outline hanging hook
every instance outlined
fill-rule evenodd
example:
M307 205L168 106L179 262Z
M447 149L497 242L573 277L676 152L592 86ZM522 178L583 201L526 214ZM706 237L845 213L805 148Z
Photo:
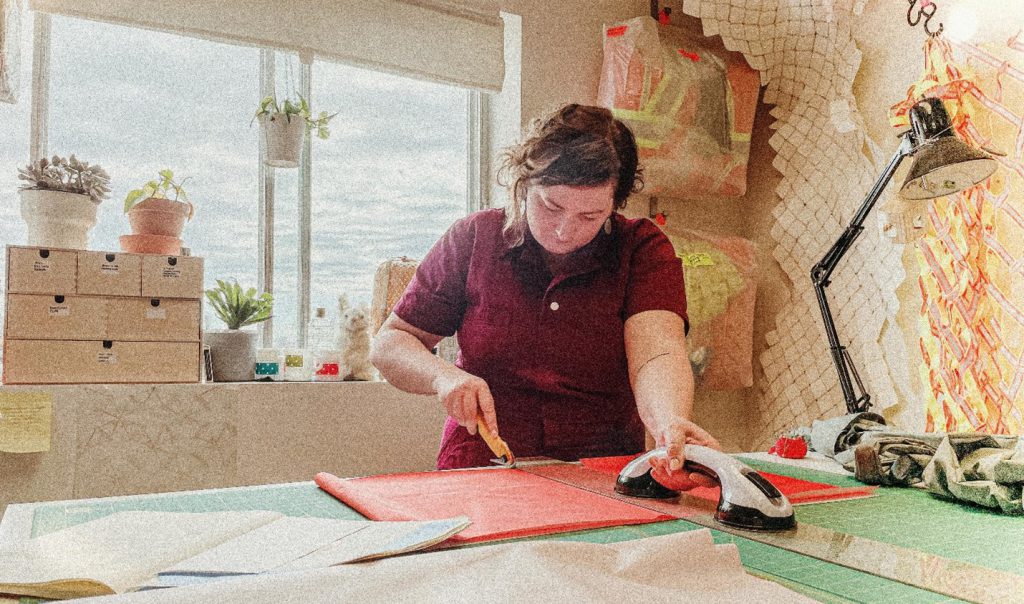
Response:
M940 23L937 30L933 31L929 28L929 22L937 10L937 6L933 0L908 0L909 5L907 15L907 21L910 26L915 26L921 22L922 16L924 19L924 29L927 35L934 37L939 35L943 30L943 24ZM920 2L916 15L913 14L915 5Z

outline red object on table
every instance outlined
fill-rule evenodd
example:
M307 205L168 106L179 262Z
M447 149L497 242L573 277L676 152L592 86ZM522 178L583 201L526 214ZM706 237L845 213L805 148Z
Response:
M675 519L669 515L659 513L518 470L502 469L474 469L383 475L349 479L341 479L329 473L318 473L314 480L320 488L372 520L401 521L437 519L466 515L473 521L470 526L451 538L452 542L467 543L557 533L604 527L647 523Z
M775 454L781 457L791 459L801 459L807 456L808 448L806 440L800 437L791 437L781 436L769 450L768 453Z
M872 496L875 486L840 487L823 483L803 480L766 472L758 472L783 493L792 504L816 503ZM582 465L593 470L616 476L626 464L636 456L617 456L611 457L580 459ZM687 494L711 501L719 501L720 487L698 487L685 492Z

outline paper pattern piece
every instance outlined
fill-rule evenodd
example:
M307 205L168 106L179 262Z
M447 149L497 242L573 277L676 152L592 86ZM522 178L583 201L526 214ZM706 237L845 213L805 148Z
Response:
M925 432L977 431L994 434L1020 434L1024 427L1024 308L1021 304L1024 281L1020 263L1024 250L1024 215L1020 201L1024 188L1024 123L1021 116L1024 99L1024 50L1020 34L1003 45L983 48L964 43L955 47L941 38L929 39L924 46L925 70L904 101L893 107L890 117L893 126L902 130L910 123L906 113L915 101L925 96L942 98L956 134L973 146L997 150L1000 167L986 183L923 206L928 226L911 251L920 269L917 281L922 300L919 318L920 374L925 412Z
M265 575L166 590L143 591L107 599L112 603L218 602L224 604L260 602L403 602L425 604L459 602L516 602L520 601L618 603L626 600L640 602L713 602L803 604L814 601L778 584L748 575L741 566L738 552L734 544L715 545L709 530L703 529L607 544L547 540L497 544L392 558L365 564L339 566L317 571Z
M442 517L468 516L473 524L450 540L454 543L477 542L660 521L672 517L598 495L518 470L502 469L473 469L371 476L363 478L341 479L327 473L320 473L314 478L318 486L368 518L375 520L408 521Z
M644 172L646 193L685 197L705 195L741 196L745 193L750 139L760 86L759 75L736 56L707 48L701 40L688 36L681 28L660 25L651 17L640 17L606 26L604 37L604 59L597 101L630 126L635 135Z
M852 87L860 62L850 23L863 8L866 0L829 1L731 0L683 0L683 13L700 18L704 35L721 37L726 48L743 53L749 65L760 72L765 102L773 105L770 144L777 154L772 165L782 174L771 233L776 245L771 253L793 283L792 296L774 319L774 329L766 333L766 349L758 356L764 377L754 396L756 410L752 410L750 425L755 426L752 448L765 450L778 436L793 427L845 413L845 405L831 357L809 273L845 228L886 162L863 129ZM901 340L885 333L899 307L895 289L904 279L899 246L868 227L836 271L827 295L844 303L833 305L838 331L869 388L877 411L895 403L898 392L911 390L891 373L889 366L907 363ZM878 342L887 338L895 358L888 358ZM844 101L850 115L836 114Z
M0 392L0 452L9 453L32 453L49 451L51 445L52 413L52 400L50 394L43 392Z
M271 511L192 513L131 511L117 513L0 549L0 593L14 593L41 597L62 598L123 593L143 586L164 587L176 584L175 576L203 576L208 580L241 575L318 568L385 557L420 549L440 542L468 526L469 520L465 517L423 522L378 522L290 517Z
M757 278L756 249L753 243L740 237L721 236L699 231L673 228L667 234L684 265L687 311L691 328L687 338L691 354L705 346L709 360L699 379L701 386L713 390L726 390L750 387L753 383L753 331Z

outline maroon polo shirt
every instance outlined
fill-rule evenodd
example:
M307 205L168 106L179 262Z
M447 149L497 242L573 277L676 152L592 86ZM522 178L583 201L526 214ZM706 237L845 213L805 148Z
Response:
M567 460L593 456L636 454L644 449L644 432L629 382L624 343L624 321L636 313L651 310L670 310L687 319L682 267L669 240L650 219L629 219L613 212L611 234L602 228L593 241L573 254L562 274L550 274L541 247L527 231L524 243L510 247L503 238L504 209L478 211L456 222L429 251L393 312L415 327L440 337L458 333L460 352L455 365L486 381L494 398L500 434L518 457L542 455ZM479 435L471 435L449 417L445 424L437 465L442 469L488 465L493 455Z

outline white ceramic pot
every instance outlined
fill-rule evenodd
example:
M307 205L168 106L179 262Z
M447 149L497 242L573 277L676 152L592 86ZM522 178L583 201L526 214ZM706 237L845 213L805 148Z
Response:
M255 340L257 334L253 331L241 330L209 330L204 333L204 343L210 347L214 382L229 382L250 381L254 380L255 348Z
M20 189L19 193L21 201L20 209L21 215L28 227L28 245L32 246L75 249L87 249L90 231L96 222L98 205L88 195L63 191L32 189Z
M265 143L266 155L264 160L266 164L274 167L293 168L298 166L305 129L305 120L299 116L292 116L290 120L286 118L284 114L276 114L272 116L261 116L260 121Z

